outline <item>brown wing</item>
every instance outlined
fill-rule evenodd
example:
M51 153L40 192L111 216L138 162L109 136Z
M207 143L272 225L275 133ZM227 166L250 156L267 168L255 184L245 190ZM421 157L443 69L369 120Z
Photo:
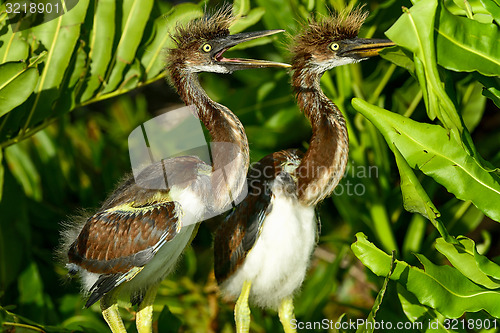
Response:
M77 239L73 242L68 251L69 262L77 265L92 273L105 274L125 273L134 267L142 267L148 262L163 244L174 238L180 228L179 215L181 208L170 196L170 189L173 185L180 189L186 188L196 183L199 179L199 174L207 173L212 168L196 157L188 156L181 156L153 163L144 169L136 178L130 177L123 182L110 196L104 203L99 212L88 219Z
M235 208L228 216L226 220L218 229L215 236L214 245L214 269L217 282L221 283L234 273L243 262L247 255L254 245L259 235L263 223L272 208L271 203L272 194L269 185L282 171L282 166L293 159L301 159L302 153L298 150L285 150L268 155L263 158L257 163L253 165L249 171L247 181L249 188L247 197L239 204Z
M163 244L174 238L180 227L178 216L180 207L174 202L165 202L139 208L125 206L121 209L110 209L99 212L88 219L78 237L70 247L68 252L69 262L78 265L90 272L101 274L125 273L134 267L142 267L148 262Z

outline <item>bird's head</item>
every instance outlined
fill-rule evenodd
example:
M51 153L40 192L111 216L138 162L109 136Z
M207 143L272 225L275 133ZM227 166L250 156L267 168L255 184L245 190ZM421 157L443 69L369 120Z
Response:
M357 37L359 31L368 14L359 7L352 11L342 13L329 17L324 17L318 20L310 20L301 32L294 37L291 50L293 59L292 64L293 69L301 69L305 68L319 72L323 72L338 66L359 62L373 56L377 55L380 50L386 47L395 45L392 41L385 39L366 39Z
M262 60L227 58L223 56L224 52L236 45L246 41L283 32L283 30L272 30L240 33L231 35L229 31L229 27L235 20L231 14L229 9L223 9L211 16L206 16L194 20L183 26L178 26L172 37L177 47L168 50L167 62L169 67L173 67L180 68L186 71L195 72L203 72L230 73L236 70L254 68L277 67L287 68L291 65L275 62Z

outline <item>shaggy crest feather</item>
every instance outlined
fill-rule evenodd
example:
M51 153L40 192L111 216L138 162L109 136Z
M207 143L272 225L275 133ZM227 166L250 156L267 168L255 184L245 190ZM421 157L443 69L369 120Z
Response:
M230 33L229 28L236 18L231 13L232 7L230 6L225 6L211 15L207 13L202 17L191 21L185 25L181 25L177 26L175 32L172 36L173 39L179 48L184 47L189 47L193 44L198 44L202 41L210 40L219 37L228 36Z
M291 51L294 55L294 59L303 57L303 53L308 53L322 45L329 45L331 42L346 39L351 39L357 36L362 25L368 16L368 12L363 10L363 6L360 6L351 11L345 10L333 15L329 17L322 17L318 19L309 19L307 23L302 26L302 31L293 38Z

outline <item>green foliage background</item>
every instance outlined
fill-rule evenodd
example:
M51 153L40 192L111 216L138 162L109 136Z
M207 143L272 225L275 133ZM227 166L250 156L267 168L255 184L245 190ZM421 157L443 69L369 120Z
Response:
M445 318L478 319L473 326L459 326L458 331L484 331L484 323L500 317L500 247L500 182L497 168L500 164L500 35L499 30L500 6L497 0L427 0L413 1L380 0L368 2L369 17L359 36L384 38L384 33L400 46L384 51L381 58L338 68L323 75L322 88L346 115L350 138L349 170L333 196L321 205L322 233L308 276L295 301L297 317L301 321L342 320L372 318L390 323L439 321L438 331L448 331ZM136 126L181 102L163 78L163 49L171 45L168 34L176 24L202 15L203 7L216 8L220 2L174 4L154 0L83 0L68 13L45 24L13 34L3 4L0 9L0 322L6 332L108 332L97 305L84 311L77 281L66 283L64 267L54 258L62 223L84 209L96 209L123 176L130 171L127 137ZM242 71L229 75L202 74L202 83L209 95L234 111L246 127L253 162L270 152L295 147L306 149L311 134L309 124L294 104L288 73L271 69ZM232 303L219 299L212 269L211 234L214 224L202 223L199 233L174 274L162 283L155 305L155 321L160 332L233 332ZM239 18L231 31L284 28L292 35L307 18L358 4L341 0L235 0L234 11ZM282 35L257 40L230 51L235 56L287 61L289 37ZM276 332L281 329L277 314L252 308L252 332ZM122 302L126 326L134 332L134 308ZM374 331L367 326L359 331Z

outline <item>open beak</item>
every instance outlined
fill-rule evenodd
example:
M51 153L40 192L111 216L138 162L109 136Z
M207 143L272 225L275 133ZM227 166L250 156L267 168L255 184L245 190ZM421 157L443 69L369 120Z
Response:
M346 42L341 51L337 52L337 56L346 57L350 57L359 59L363 59L374 56L378 55L380 50L384 48L397 45L391 41L387 39L374 39L356 38Z
M214 44L214 48L212 52L212 56L214 61L232 71L236 70L254 68L261 68L272 67L287 68L292 67L288 64L263 60L233 58L225 58L223 55L228 49L238 44L258 38L271 35L285 31L283 30L266 30L264 31L239 33L220 38Z

